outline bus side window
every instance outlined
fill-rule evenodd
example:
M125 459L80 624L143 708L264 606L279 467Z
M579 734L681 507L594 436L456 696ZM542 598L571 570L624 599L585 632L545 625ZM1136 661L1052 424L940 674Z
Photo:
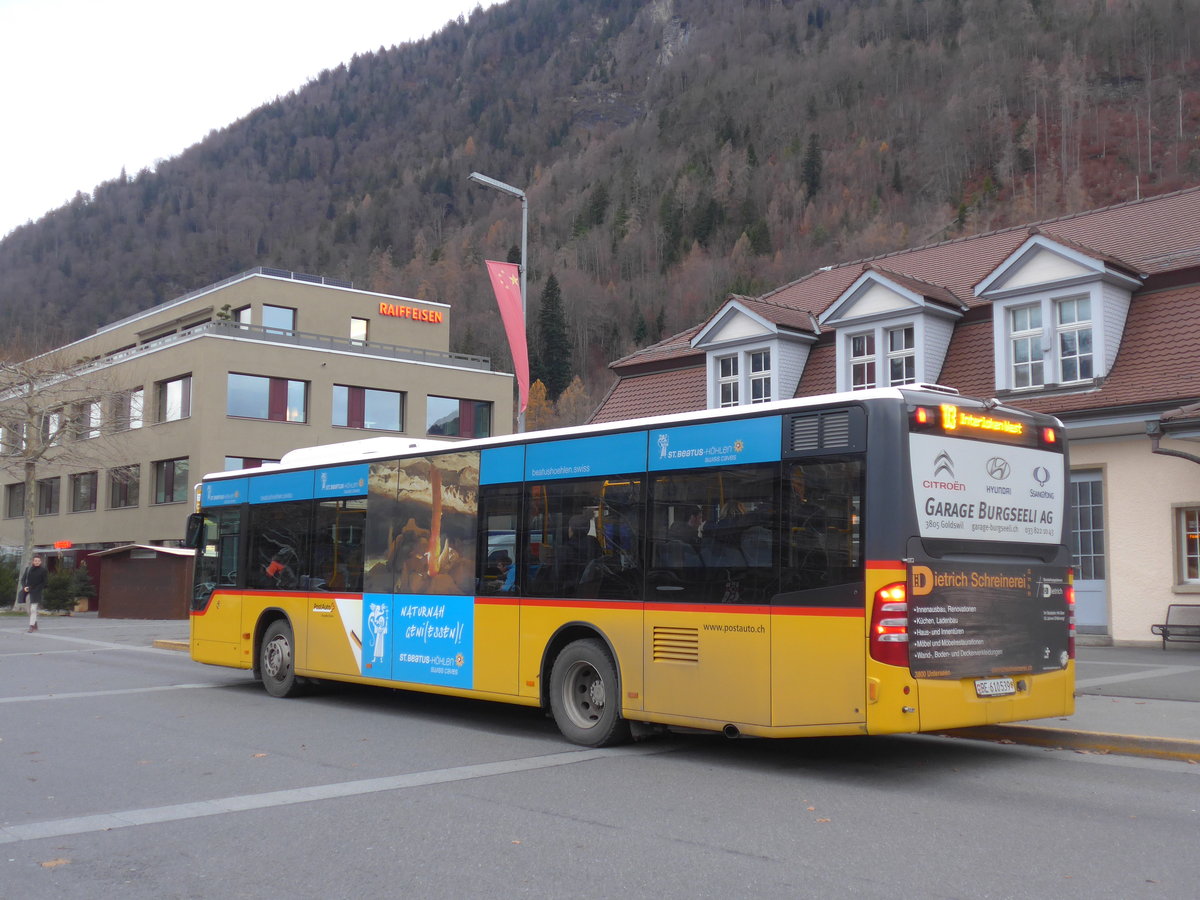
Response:
M480 513L479 546L476 554L478 591L482 594L519 593L520 587L517 578L517 527L519 519L519 488L514 485L484 486L480 489Z
M309 564L309 549L313 501L299 501L250 507L250 543L247 579L247 587L274 590L307 590L311 579Z
M362 592L363 575L363 543L367 510L367 498L324 500L317 503L312 538L312 572L306 588L312 591Z
M785 488L787 495L786 547L784 553L784 591L801 590L851 583L862 577L861 538L862 461L852 460L841 462L799 462L788 466Z

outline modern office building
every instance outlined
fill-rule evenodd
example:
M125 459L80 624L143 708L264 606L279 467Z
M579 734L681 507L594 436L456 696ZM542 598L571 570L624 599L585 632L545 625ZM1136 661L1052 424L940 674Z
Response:
M350 283L259 267L99 329L96 333L29 362L30 369L45 361L63 361L41 369L62 372L36 386L41 403L31 405L13 378L0 386L0 476L4 480L0 543L9 548L23 546L24 459L29 429L40 429L39 437L53 436L55 447L37 467L34 545L45 548L68 543L77 551L98 550L134 543L172 545L182 540L194 485L205 473L272 462L294 448L380 436L441 440L509 433L513 416L513 377L492 370L488 359L450 353L450 306L357 290ZM28 420L33 405L45 411L35 423Z

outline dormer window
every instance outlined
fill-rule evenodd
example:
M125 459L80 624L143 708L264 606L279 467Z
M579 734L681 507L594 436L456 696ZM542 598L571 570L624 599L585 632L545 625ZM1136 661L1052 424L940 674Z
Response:
M750 364L750 403L756 403L768 402L772 400L771 351L767 349L749 352Z
M916 383L916 361L914 327L909 325L888 330L888 366L889 386L907 385Z
M1028 305L1010 309L1009 316L1011 333L1012 361L1012 385L1014 389L1037 387L1043 386L1042 321L1040 305Z
M723 408L765 403L793 396L811 346L816 340L816 331L810 316L770 304L741 297L729 300L691 340L692 347L705 351L707 375L707 408ZM800 331L796 320L800 320L813 329L806 332ZM787 317L786 325L773 320L771 316Z
M1062 381L1066 383L1090 380L1093 376L1092 337L1090 298L1085 297L1057 301L1058 341Z
M875 337L874 333L869 333L850 336L850 352L851 390L862 390L876 387L876 360Z
M820 325L837 332L837 390L853 391L937 381L956 321L962 317L965 305L948 289L906 275L871 266L819 317Z
M1141 284L1134 269L1095 251L1037 232L976 287L976 296L992 302L997 390L1018 392L1059 388L1074 389L1090 387L1107 374L1115 359L1133 291Z
M716 358L717 372L717 405L722 408L742 405L744 396L752 404L772 401L772 381L771 352L768 348L742 352Z

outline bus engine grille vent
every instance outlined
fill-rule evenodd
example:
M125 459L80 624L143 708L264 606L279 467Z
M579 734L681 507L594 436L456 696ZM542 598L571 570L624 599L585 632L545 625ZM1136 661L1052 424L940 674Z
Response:
M699 664L699 647L698 628L655 626L653 632L653 661L658 662L678 662Z
M861 409L850 408L795 415L790 418L790 432L785 430L785 455L792 456L819 453L833 453L859 449L863 443L865 421Z

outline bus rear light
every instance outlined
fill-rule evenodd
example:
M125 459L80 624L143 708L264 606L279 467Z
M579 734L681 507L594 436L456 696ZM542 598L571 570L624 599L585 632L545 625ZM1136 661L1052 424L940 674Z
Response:
M870 630L870 653L872 658L883 663L907 668L909 664L908 637L908 611L906 585L902 583L894 583L880 589L875 593Z
M1067 649L1069 659L1076 659L1076 607L1075 590L1072 584L1069 583L1065 588L1065 595L1067 603L1068 627L1068 644Z

